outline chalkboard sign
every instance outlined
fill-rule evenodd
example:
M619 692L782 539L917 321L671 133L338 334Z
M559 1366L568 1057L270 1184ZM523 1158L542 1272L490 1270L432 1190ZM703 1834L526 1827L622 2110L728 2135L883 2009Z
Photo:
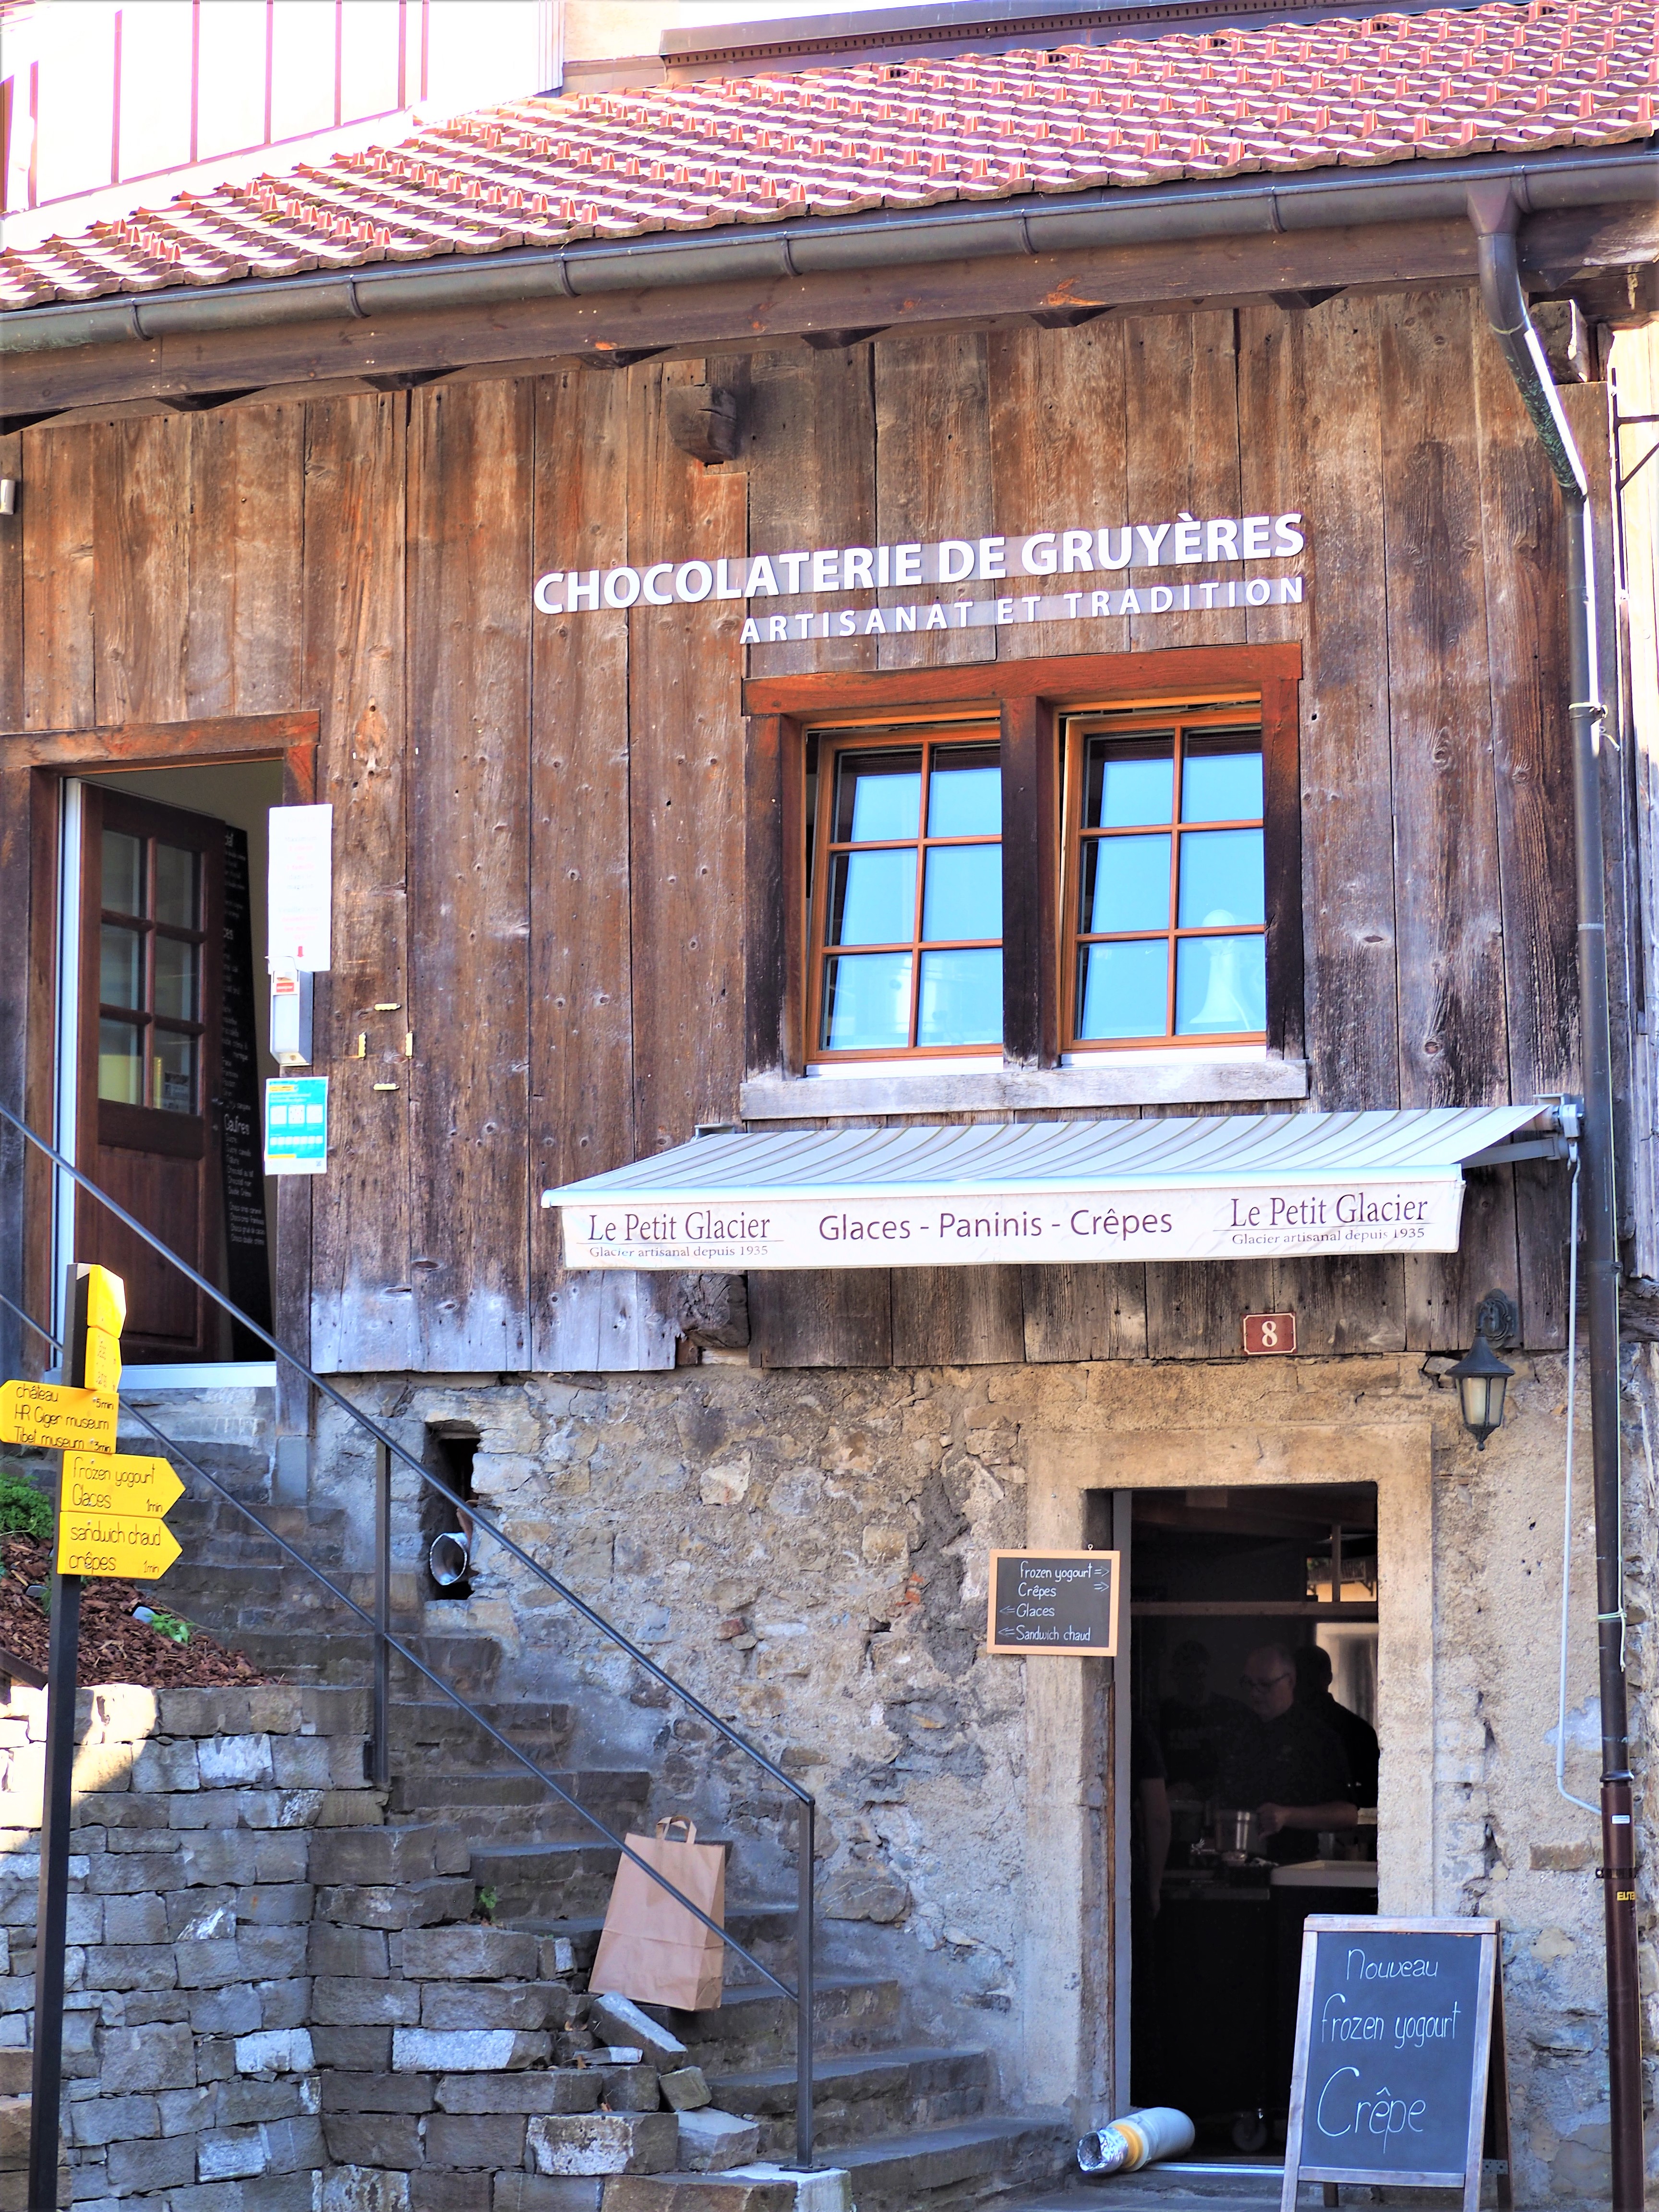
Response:
M1466 2212L1479 2212L1484 2134L1490 2109L1498 2165L1498 2203L1510 2204L1498 1922L1490 1919L1409 1920L1311 1915L1305 1923L1281 2212L1294 2212L1299 2180L1462 2189Z
M995 1550L990 1554L988 1649L994 1655L1025 1656L1047 1653L1077 1656L1115 1656L1117 1651L1121 1553L1111 1552L1036 1553Z

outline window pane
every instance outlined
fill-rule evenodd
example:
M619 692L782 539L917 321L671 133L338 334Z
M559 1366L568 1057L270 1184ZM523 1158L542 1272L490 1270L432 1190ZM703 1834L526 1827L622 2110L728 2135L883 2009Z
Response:
M1078 1036L1083 1040L1161 1036L1167 1034L1168 939L1126 944L1079 947Z
M1265 939L1259 936L1182 939L1177 947L1176 1030L1178 1035L1264 1031L1266 1024Z
M1002 954L1000 948L969 951L930 951L922 955L917 1043L929 1046L997 1043L1002 1037Z
M196 877L197 856L191 852L158 842L155 850L155 919L165 924L191 929L197 927Z
M1261 740L1256 732L1191 732L1183 748L1182 819L1188 822L1257 819L1264 811Z
M138 915L145 914L143 873L143 842L139 838L106 829L102 833L102 904L107 909Z
M918 747L895 752L846 752L839 757L833 842L890 842L918 836L920 828L921 754Z
M1170 821L1173 811L1173 737L1163 736L1091 739L1088 751L1084 800L1085 828L1131 827Z
M832 858L829 943L852 945L908 942L914 934L916 855L914 848L855 854Z
M933 837L1000 836L1001 827L1000 750L995 744L936 749L933 754L928 799L928 834Z
M933 848L927 854L923 909L923 937L929 940L959 939L1000 939L1002 932L1002 848L1000 844Z
M142 1007L142 956L143 940L142 933L105 923L100 930L100 1000L114 1006Z
M168 1111L188 1114L195 1112L194 1039L175 1033L153 1030L151 1035L152 1106Z
M185 1020L197 1019L197 982L199 952L197 945L157 935L155 942L154 1010L161 1015Z
M1170 836L1165 835L1127 836L1090 841L1083 847L1082 930L1092 933L1115 933L1168 928L1170 906Z
M1262 922L1265 918L1263 833L1258 830L1189 833L1182 838L1179 922L1185 928Z
M832 957L827 963L823 1045L829 1049L881 1049L908 1047L912 953L905 952Z
M134 1105L143 1103L142 1065L139 1047L140 1030L137 1024L105 1018L100 1021L98 1097Z

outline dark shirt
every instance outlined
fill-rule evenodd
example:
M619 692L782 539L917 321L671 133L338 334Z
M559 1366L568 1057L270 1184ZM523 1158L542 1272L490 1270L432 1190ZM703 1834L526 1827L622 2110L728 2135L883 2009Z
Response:
M1254 1809L1267 1802L1287 1807L1305 1807L1343 1799L1358 1802L1346 1752L1333 1729L1305 1706L1293 1705L1285 1713L1267 1722L1250 1717L1223 1760L1217 1781L1217 1798L1223 1806ZM1291 1863L1317 1856L1316 1834L1310 1831L1283 1831L1263 1843L1263 1854L1279 1863Z
M1376 1733L1359 1715L1338 1703L1328 1690L1306 1701L1306 1709L1324 1723L1340 1742L1347 1760L1354 1801L1362 1806L1376 1808L1377 1802L1380 1753Z
M1159 1708L1159 1728L1171 1780L1189 1784L1197 1796L1210 1796L1219 1765L1230 1744L1251 1721L1247 1710L1237 1701L1214 1695L1198 1705L1175 1698L1164 1700Z

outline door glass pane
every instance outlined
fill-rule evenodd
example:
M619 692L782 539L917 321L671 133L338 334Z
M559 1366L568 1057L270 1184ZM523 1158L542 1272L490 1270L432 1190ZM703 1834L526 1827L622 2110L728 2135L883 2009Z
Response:
M838 855L832 860L828 943L851 945L908 942L914 935L916 856L915 848L897 848Z
M920 826L921 752L918 747L889 752L856 751L843 753L838 760L834 842L892 842L918 836Z
M1182 819L1188 822L1254 820L1264 812L1261 740L1255 732L1192 732L1183 748Z
M1000 836L1001 830L1000 749L994 745L939 748L933 752L928 803L928 835L933 837Z
M1128 738L1091 739L1088 749L1084 793L1084 827L1088 828L1131 827L1170 821L1174 786L1173 738L1170 734Z
M1167 1033L1168 939L1086 946L1079 947L1078 1035L1081 1040L1161 1037Z
M969 951L927 951L922 954L917 1040L920 1046L1000 1043L1003 1029L1002 987L1002 952L999 947Z
M1266 1027L1265 939L1260 936L1184 939L1177 946L1176 1029L1178 1035L1261 1032Z
M823 1047L831 1049L903 1048L908 1047L912 954L908 951L833 957L828 961L824 993Z
M923 907L923 937L928 939L1000 939L1002 924L1002 848L998 844L933 848L928 850Z
M1185 928L1262 922L1265 918L1263 833L1259 830L1191 832L1182 838L1179 922Z
M105 908L140 916L145 913L143 872L143 844L142 839L106 828L101 834L101 902Z
M199 947L191 943L157 935L154 943L154 1010L161 1015L185 1020L196 1020Z
M143 1103L143 1066L139 1042L141 1033L137 1024L102 1018L100 1022L98 1097L133 1105Z
M1085 932L1108 933L1168 928L1170 898L1170 836L1153 835L1125 836L1089 841L1084 845L1081 927Z
M143 934L139 932L105 923L100 930L100 1000L112 1006L137 1008L143 1006L142 983Z
M191 929L198 927L196 889L197 856L193 852L158 842L155 850L155 920L173 927Z
M187 1114L195 1112L195 1045L192 1037L153 1029L151 1035L152 1094L149 1103L163 1110Z

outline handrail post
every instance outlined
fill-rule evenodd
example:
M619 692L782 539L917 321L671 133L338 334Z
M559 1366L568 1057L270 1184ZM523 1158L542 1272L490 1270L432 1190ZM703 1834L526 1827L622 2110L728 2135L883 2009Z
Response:
M797 2160L801 2168L811 2168L813 2160L813 2094L814 1911L815 1803L809 1796L799 1805L799 1847L797 1944L797 2083L796 2087Z
M374 1577L375 1632L373 1682L373 1746L371 1782L375 1790L386 1790L390 1786L390 1695L389 1692L391 1606L391 1510L392 1458L386 1442L377 1439L375 1446L374 1493Z

